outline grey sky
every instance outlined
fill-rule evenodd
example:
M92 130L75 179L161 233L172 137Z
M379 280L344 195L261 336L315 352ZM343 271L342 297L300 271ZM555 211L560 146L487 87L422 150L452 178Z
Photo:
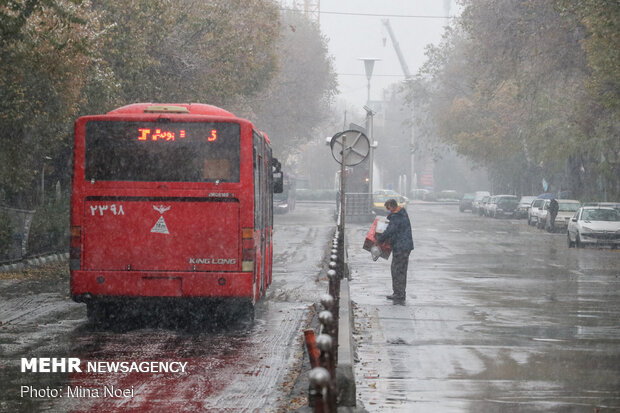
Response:
M321 15L320 20L322 33L329 39L329 52L335 59L335 66L339 81L341 96L348 104L361 106L366 103L367 85L363 62L357 59L368 57L382 59L375 64L371 84L371 99L379 99L382 95L382 90L390 84L404 79L402 69L382 19L388 18L390 22L411 73L415 74L424 61L424 52L426 44L439 42L448 20L441 18L401 17L394 16L446 16L446 7L452 3L450 0L320 0ZM329 12L374 14L378 16L369 16L353 14L330 14ZM457 10L453 3L449 14L453 15ZM281 3L291 6L295 1L289 0ZM298 7L303 6L303 1L297 0Z

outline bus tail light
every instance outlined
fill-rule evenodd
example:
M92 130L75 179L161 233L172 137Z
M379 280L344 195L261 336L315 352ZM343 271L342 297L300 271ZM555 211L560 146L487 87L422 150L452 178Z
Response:
M70 226L70 239L69 264L70 270L81 270L81 227L77 226Z
M254 228L242 228L242 266L241 271L246 272L252 272L254 269L255 253L253 236L254 236Z

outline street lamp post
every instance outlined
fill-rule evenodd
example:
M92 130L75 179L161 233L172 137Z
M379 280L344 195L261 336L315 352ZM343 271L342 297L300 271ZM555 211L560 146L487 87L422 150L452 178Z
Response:
M375 113L370 108L370 82L371 80L375 62L381 60L376 58L360 58L364 63L365 72L367 79L367 101L364 107L367 113L367 130L369 134L370 146L369 171L369 188L370 206L372 209L373 180L374 158L374 146L375 148L373 133L373 117Z
M369 189L371 208L372 206L373 182L374 156L374 150L377 146L374 140L374 136L373 131L374 127L373 122L373 118L375 114L367 105L363 107L367 114L367 130L370 143L369 170Z
M381 59L373 58L362 58L358 59L364 61L365 72L367 79L367 100L366 104L368 105L370 101L370 83L373 71L374 65L375 62L380 60Z

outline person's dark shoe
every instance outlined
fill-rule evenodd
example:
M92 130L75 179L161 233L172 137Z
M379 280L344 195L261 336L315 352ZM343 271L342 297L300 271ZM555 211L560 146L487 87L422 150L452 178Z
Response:
M393 298L393 304L396 305L400 305L404 306L406 301L404 298Z
M394 300L395 296L393 295L388 295L385 297L389 300Z

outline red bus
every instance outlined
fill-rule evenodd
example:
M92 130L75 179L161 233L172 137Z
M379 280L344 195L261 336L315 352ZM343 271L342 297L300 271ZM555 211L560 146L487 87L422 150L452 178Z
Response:
M244 315L253 317L255 305L271 283L272 265L273 191L282 191L282 175L279 162L273 157L269 139L248 121L218 107L202 104L160 104L140 103L122 107L103 115L80 117L75 124L73 178L70 226L70 249L71 295L74 301L86 303L89 317L109 317L129 302L191 302L221 303L234 302L244 308Z

